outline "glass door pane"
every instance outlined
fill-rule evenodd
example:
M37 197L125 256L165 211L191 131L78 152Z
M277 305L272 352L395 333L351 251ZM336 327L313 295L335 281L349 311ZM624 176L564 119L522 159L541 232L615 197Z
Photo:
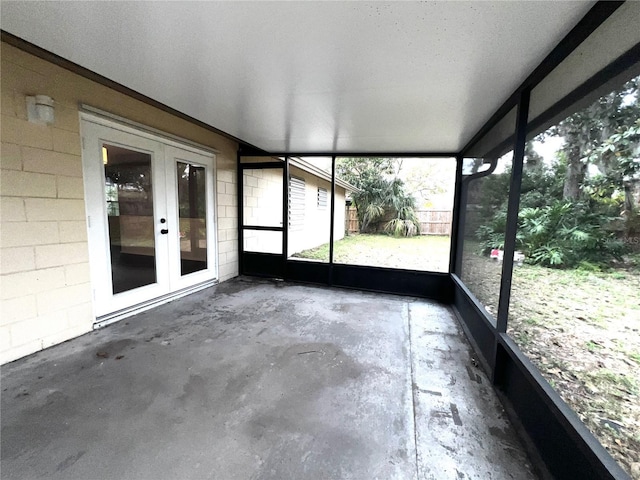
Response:
M102 143L102 158L105 176L105 198L107 210L109 242L111 258L112 287L113 295L157 282L156 263L156 251L154 225L154 200L153 202L151 155L121 147Z
M182 276L198 271L205 270L207 266L207 242L206 219L206 172L205 167L183 162L177 162L177 180L180 262L180 272Z

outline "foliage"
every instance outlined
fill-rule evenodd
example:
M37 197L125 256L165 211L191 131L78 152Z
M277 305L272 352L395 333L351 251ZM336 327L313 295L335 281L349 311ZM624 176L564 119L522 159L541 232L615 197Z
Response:
M482 179L483 184L477 201L479 206L479 221L481 225L476 232L477 238L481 240L483 252L487 253L494 248L504 248L508 200L509 184L511 176L511 169L507 168L502 174L494 174ZM563 172L564 164L561 159L547 168L533 152L530 141L527 146L521 186L520 209L533 208L542 208L555 199L561 199L563 187Z
M585 108L571 115L547 131L545 135L563 137L565 142L563 148L567 161L567 168L564 180L563 199L568 200L581 200L594 192L603 199L614 194L623 198L628 211L634 210L633 191L639 179L637 175L640 170L637 162L632 159L640 144L640 137L635 130L640 116L640 103L638 95L639 76L626 83L621 87L601 97ZM599 173L595 175L591 174L589 166L596 167Z
M625 250L623 243L617 240L614 233L606 228L615 218L615 210L605 208L595 201L571 202L563 200L563 170L566 164L562 153L553 165L547 166L542 163L525 161L522 182L516 248L524 252L528 263L557 268L576 267L585 262L601 265L614 259L620 259ZM508 170L501 174L493 175L484 180L482 194L479 199L481 225L475 233L485 253L494 248L503 248L506 228L508 187L511 172Z
M620 260L624 249L623 244L615 238L613 233L602 227L613 219L591 211L587 204L557 201L552 204L541 208L524 208L519 211L519 228L517 238L518 247L525 251L531 263L554 267L574 267L585 261L592 263L604 263L614 258Z
M420 223L415 212L416 207L414 198L405 191L404 183L398 176L393 159L387 158L365 158L352 157L338 159L336 166L337 174L346 181L357 187L359 191L352 193L352 200L357 212L361 233L374 232L382 228L384 232L397 236L411 236L419 234Z
M454 159L414 158L410 159L395 160L401 167L398 172L399 177L405 182L405 189L412 194L416 201L418 209L439 207L453 201L455 182L455 171L456 167Z
M573 114L538 137L537 141L544 141L547 137L560 136L565 142L553 163L548 165L538 156L530 143L526 144L516 242L517 248L526 252L527 262L552 267L575 267L586 264L601 265L620 257L625 251L625 245L616 238L615 229L624 229L627 236L640 230L640 217L635 200L640 186L640 106L638 94L640 77L628 82L619 89L601 97L587 107ZM482 190L474 202L478 207L478 220L481 225L476 231L477 238L481 240L484 251L494 248L503 248L506 223L507 202L511 172L507 170L501 174L494 174L482 180Z
M609 156L616 159L606 171L585 182L585 189L591 197L598 200L602 203L615 206L622 204L627 234L636 232L640 223L640 217L634 196L640 180L640 154L638 146L640 145L640 119L633 124L621 127L591 153L589 160L592 161Z
M563 181L566 168L566 157L562 154L557 157L557 160L547 167L543 163L539 163L532 166L527 162L526 156L521 186L520 208L534 207L542 207L548 204L550 200L562 198L563 190Z
M502 209L495 213L488 222L483 223L476 231L476 237L482 242L481 244L483 253L487 254L491 249L504 249L504 244L506 228L506 218L507 216L506 209Z
M576 203L557 200L549 205L538 207L526 207L519 209L518 230L516 238L516 248L524 252L528 263L557 268L572 268L587 264L600 265L615 259L621 260L625 249L624 244L615 238L615 234L602 227L613 219L600 213L593 212L587 203ZM498 211L489 223L480 227L476 233L485 250L493 248L503 248L504 234L506 227L506 211Z

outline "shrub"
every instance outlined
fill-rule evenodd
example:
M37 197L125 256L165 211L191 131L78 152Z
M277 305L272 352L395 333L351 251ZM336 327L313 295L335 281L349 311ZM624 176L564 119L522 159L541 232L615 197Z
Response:
M528 263L557 268L569 268L588 263L595 265L602 265L614 259L621 260L625 250L624 244L615 238L615 234L604 227L614 219L601 213L591 211L588 204L558 201L543 207L525 207L519 211L518 232L515 245L526 254ZM502 211L496 213L490 224L478 228L477 235L482 240L485 250L492 248L502 248L505 230L506 214Z
M405 191L404 182L394 174L394 159L373 157L369 158L355 158L340 158L336 165L337 173L343 178L359 189L352 194L353 205L356 207L361 233L375 233L381 231L397 236L411 236L419 234L420 223L415 212L415 199Z

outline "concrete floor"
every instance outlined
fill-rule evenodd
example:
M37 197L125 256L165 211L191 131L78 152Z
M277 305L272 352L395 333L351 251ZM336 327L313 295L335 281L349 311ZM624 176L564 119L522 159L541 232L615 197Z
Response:
M419 299L239 278L173 302L2 367L2 428L1 473L3 479L329 479L533 479L530 465L484 373L473 365L471 351L449 308Z

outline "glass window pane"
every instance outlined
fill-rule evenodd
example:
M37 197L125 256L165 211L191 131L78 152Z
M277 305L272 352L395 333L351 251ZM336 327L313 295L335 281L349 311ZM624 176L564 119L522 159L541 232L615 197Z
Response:
M290 157L289 162L290 177L289 182L289 213L288 258L298 260L329 262L330 221L330 207L328 194L331 190L331 173L332 157ZM344 221L334 229L334 234L338 239L344 236ZM344 195L341 203L344 205Z
M177 179L180 253L181 276L208 268L207 267L206 196L206 172L205 167L181 162L177 162Z
M334 261L338 263L413 270L447 272L449 267L450 236L456 164L453 158L416 158L342 157L336 159L335 226L343 231L341 236L336 235L334 245Z
M512 151L498 160L496 169L490 175L470 180L467 189L467 202L465 208L465 220L463 241L461 278L465 284L493 317L497 315L501 279L508 199L511 175Z
M114 294L151 284L156 283L155 241L151 163L151 155L104 143L102 149L105 174L105 198L107 209L113 290Z
M266 169L249 169L243 170L243 225L248 226L256 226L283 227L283 169L277 168L268 168Z
M510 186L517 110L516 106L506 114L464 154L469 157L463 160L462 203L460 207L464 223L461 227L462 251L457 253L461 256L460 277L476 298L482 304L494 323L497 315L502 277L502 269L508 201Z
M265 253L282 254L282 232L276 231L269 231L244 229L243 234L243 251L248 252Z
M526 147L520 202L517 241L520 258L514 268L507 332L537 367L543 376L625 470L634 476L634 465L640 464L640 376L640 228L640 164L639 160L640 130L637 120L640 112L639 78L635 78L571 114L528 143Z

